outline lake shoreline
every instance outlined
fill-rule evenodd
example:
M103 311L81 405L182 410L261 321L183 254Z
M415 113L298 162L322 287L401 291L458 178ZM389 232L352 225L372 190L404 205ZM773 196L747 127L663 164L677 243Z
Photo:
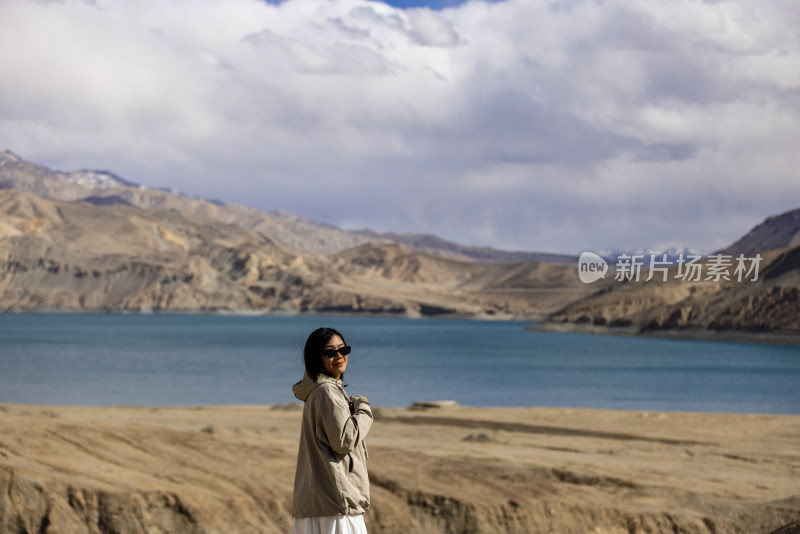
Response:
M607 336L635 337L683 340L775 345L800 347L800 333L784 332L762 332L720 331L697 328L644 330L637 326L626 326L614 327L585 323L555 322L543 321L528 326L524 330L531 331L562 333L574 333Z
M156 310L103 310L81 309L58 309L19 310L11 309L0 310L0 316L7 315L43 315L130 316L142 316L146 317L159 316L184 316L279 317L299 317L366 318L412 320L451 320L484 321L488 322L501 321L527 323L536 322L544 320L546 316L539 314L477 314L455 313L413 314L386 312L322 311L304 312L275 310L263 311L243 309L239 310L182 310L178 309Z
M616 326L596 325L588 323L552 322L542 315L488 314L470 314L448 313L424 315L412 315L392 313L324 311L315 312L234 310L82 310L48 309L46 310L0 310L0 315L32 315L141 316L145 317L160 316L167 317L171 316L266 317L312 317L419 320L461 320L483 322L493 322L497 321L525 323L524 331L533 331L559 333L574 333L616 337L643 337L665 339L775 345L800 347L800 333L790 332L755 332L728 330L723 331L698 328L664 329L643 330L640 326Z

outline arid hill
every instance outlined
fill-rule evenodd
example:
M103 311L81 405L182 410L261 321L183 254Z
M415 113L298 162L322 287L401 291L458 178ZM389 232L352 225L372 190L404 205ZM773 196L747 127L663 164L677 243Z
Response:
M1 191L0 199L0 307L12 310L60 309L75 310L150 310L169 309L192 310L278 308L282 304L300 300L331 275L322 262L316 265L262 236L233 225L226 225L207 219L187 217L167 210L148 211L126 206L95 206L81 202L56 202L13 191Z
M546 319L535 328L685 336L723 335L727 338L797 343L800 327L798 240L800 236L800 209L769 218L720 254L731 256L761 254L760 278L754 282L700 280L689 282L675 278L674 267L667 282L619 282L608 280L586 285L580 283L570 257L460 246L434 237L346 231L282 212L269 212L138 186L106 171L56 172L28 162L7 151L0 155L0 310L135 310L385 313L409 317L446 315ZM534 257L542 261L515 261Z
M410 234L380 233L369 231L358 231L357 234L378 242L389 242L404 245L415 250L441 255L466 261L475 261L483 263L508 263L537 262L574 265L577 261L577 256L533 252L500 250L489 247L466 246L451 242L429 234Z
M600 333L616 333L687 337L716 337L745 341L763 341L792 344L800 344L800 245L763 253L757 280L753 281L753 275L740 281L729 269L730 280L707 279L710 262L714 261L714 255L701 262L704 273L699 281L691 281L678 277L678 265L668 270L668 281L664 282L660 275L647 282L647 271L642 274L640 281L601 281L594 294L570 304L550 316L547 321L532 328L546 330L575 330Z
M524 284L525 275L507 285L507 291L496 291L495 273L511 266L482 265L426 254L396 244L367 244L329 256L293 250L275 242L260 233L203 216L182 214L169 209L143 209L127 205L105 205L81 201L54 201L11 190L0 190L0 310L142 311L166 310L183 311L330 312L385 313L406 316L453 314L463 316L528 317L542 315L582 295L585 289L564 274L568 266L525 263L514 266L537 284ZM535 285L548 288L539 298Z
M576 258L555 254L506 251L483 247L462 246L430 235L413 235L375 232L370 230L350 231L312 221L301 216L277 210L264 212L254 208L191 196L173 190L157 189L142 186L123 179L109 171L82 170L69 172L54 171L27 161L9 151L2 151L0 155L0 189L13 189L49 199L70 201L83 200L96 205L126 205L149 209L166 209L176 211L185 215L208 217L262 234L277 243L298 251L325 254L334 253L365 243L398 243L418 251L443 255L466 261L493 262L543 262L572 264Z
M748 257L760 252L765 252L790 247L800 246L800 208L769 217L727 248L723 249L720 253L733 256L743 254Z
M570 303L530 329L564 331L577 331L606 334L637 334L676 337L721 338L742 341L757 341L800 345L800 209L769 217L730 246L698 262L700 274L688 276L690 267L676 265L669 269L666 282L662 271L654 271L652 281L647 268L642 269L640 279L615 280L616 273L590 285L595 293ZM725 275L719 276L713 273L723 271Z
M188 216L201 216L240 226L263 234L275 242L296 250L325 253L332 252L367 242L367 238L326 225L314 223L302 217L278 211L265 212L252 208L184 194L177 191L149 188L124 180L111 172L84 170L68 172L54 171L27 161L8 151L0 152L0 189L12 189L33 194L51 200L73 201L84 200L96 205L125 205L148 209L172 210Z

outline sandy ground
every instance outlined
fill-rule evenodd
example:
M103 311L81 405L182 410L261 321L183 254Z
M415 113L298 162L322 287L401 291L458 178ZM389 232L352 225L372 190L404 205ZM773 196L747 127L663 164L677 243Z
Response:
M416 409L376 408L376 422L367 440L373 505L366 518L370 534L403 532L628 533L662 532L767 533L800 519L800 416L668 413L541 408L476 408L448 406ZM300 424L301 405L182 408L111 407L100 408L0 405L0 533L167 532L217 533L290 532L291 492Z

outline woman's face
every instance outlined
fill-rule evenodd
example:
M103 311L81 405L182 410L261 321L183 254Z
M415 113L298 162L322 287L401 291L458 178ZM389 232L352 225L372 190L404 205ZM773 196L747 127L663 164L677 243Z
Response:
M327 374L336 379L339 379L344 374L347 364L348 357L338 353L332 358L327 358L321 355L323 366ZM341 338L335 334L328 342L324 348L325 349L338 349L346 345Z

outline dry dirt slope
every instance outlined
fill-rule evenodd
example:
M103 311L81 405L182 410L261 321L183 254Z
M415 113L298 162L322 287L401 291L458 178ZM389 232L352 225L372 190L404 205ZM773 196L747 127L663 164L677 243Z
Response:
M184 215L171 210L141 209L130 206L100 206L78 201L54 201L12 190L0 190L0 310L140 311L161 310L201 311L318 312L389 313L402 316L440 315L528 317L549 312L584 293L579 281L564 276L568 266L527 263L511 265L482 265L430 255L396 244L369 244L328 256L288 249L258 233L205 217Z
M645 267L639 279L625 282L616 281L614 276L590 285L594 293L571 303L549 316L547 321L532 328L548 330L576 330L600 333L631 333L685 337L720 337L741 341L764 341L800 345L800 209L769 217L731 245L700 262L702 271L698 281L682 279L679 274L689 272L676 266L668 271L668 281L662 281L661 272L648 282L649 273ZM735 270L740 255L745 258L744 267L752 267L751 261L758 255L762 258L758 270L738 281ZM707 266L716 258L730 262L727 279L714 279Z
M80 202L56 202L13 191L0 191L0 308L13 310L58 309L72 310L235 309L272 308L301 297L327 272L321 267L312 269L303 258L263 237L233 225L224 225L209 219L192 218L168 211L147 211L124 206L100 207Z
M800 439L800 419L796 416L757 416L722 414L675 414L557 409L449 408L428 410L379 409L369 441L373 507L367 515L369 533L510 533L523 534L766 533L800 519L800 457L796 445ZM164 533L285 533L289 531L291 492L299 428L299 411L295 405L272 407L142 408L37 407L0 405L0 532L5 534Z
M676 277L678 267L671 268L667 283L656 278L648 282L644 273L639 282L602 281L596 285L594 294L569 304L549 317L547 321L534 327L538 329L564 329L569 328L604 333L626 333L710 337L716 336L745 341L767 341L800 345L800 246L764 252L757 281L719 280L685 281Z

